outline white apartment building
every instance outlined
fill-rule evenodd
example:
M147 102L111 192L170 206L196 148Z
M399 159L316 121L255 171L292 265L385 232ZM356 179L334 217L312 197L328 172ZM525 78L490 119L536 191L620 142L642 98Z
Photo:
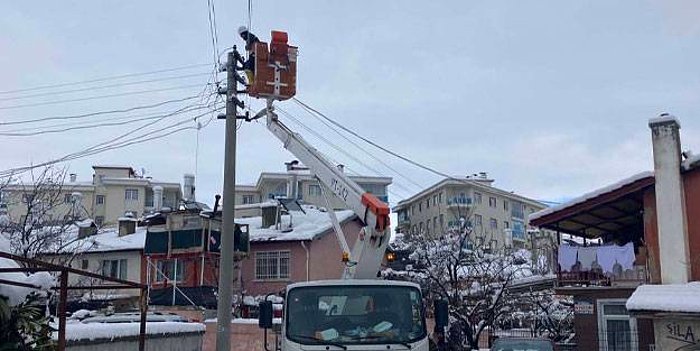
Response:
M529 239L528 234L528 215L546 208L544 204L517 194L494 187L493 181L484 173L459 179L447 178L409 198L402 200L392 210L397 213L398 224L395 231L405 233L427 235L439 234L451 228L458 228L460 224L470 226L475 234L489 240L494 240L501 244L523 247Z
M308 170L303 169L286 172L265 172L261 173L255 185L236 185L236 194L235 205L242 205L255 204L271 199L282 197L296 198L301 202L321 207L328 207L320 185L314 176ZM392 182L392 177L358 176L348 176L366 191L371 193L381 200L388 203L388 187ZM330 202L330 207L334 209L345 209L343 202L330 192L327 196Z
M92 167L94 171L91 181L79 181L77 175L73 174L61 184L55 184L55 193L50 195L50 208L47 215L53 220L60 221L70 218L93 218L98 226L117 223L118 218L128 215L138 217L154 209L154 194L159 194L162 198L160 204L165 207L176 207L183 197L183 192L179 183L157 181L148 177L144 177L137 174L132 167L125 166L97 165ZM27 215L27 202L32 201L30 197L37 193L35 184L24 184L16 183L3 186L1 190L0 201L11 222L22 223ZM191 174L184 177L188 183L193 184L193 180ZM189 193L193 195L193 185Z

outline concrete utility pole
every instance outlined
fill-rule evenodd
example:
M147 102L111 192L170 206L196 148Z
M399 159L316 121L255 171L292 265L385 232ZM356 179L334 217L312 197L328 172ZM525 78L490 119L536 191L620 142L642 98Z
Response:
M226 122L224 173L224 184L223 195L224 203L222 207L222 223L218 291L216 351L230 351L230 336L232 311L233 279L234 233L235 189L236 134L237 110L237 87L235 47L228 54L228 60L226 65L227 79L226 104L226 111L225 118Z

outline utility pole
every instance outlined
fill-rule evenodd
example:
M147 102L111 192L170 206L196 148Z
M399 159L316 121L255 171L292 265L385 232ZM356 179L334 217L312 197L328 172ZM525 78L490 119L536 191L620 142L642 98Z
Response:
M227 73L225 127L226 133L225 138L224 183L223 195L224 203L222 207L222 223L219 272L217 313L217 328L216 351L230 351L230 339L232 308L233 282L234 230L235 193L236 145L236 134L237 108L240 103L237 97L237 82L239 78L236 71L237 62L239 58L235 45L232 51L228 53L228 58L225 69Z

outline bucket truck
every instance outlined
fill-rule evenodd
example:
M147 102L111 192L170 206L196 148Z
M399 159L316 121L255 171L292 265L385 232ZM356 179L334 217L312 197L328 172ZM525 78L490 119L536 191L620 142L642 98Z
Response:
M303 350L428 350L428 341L421 290L417 284L406 282L376 279L389 241L389 206L364 190L336 166L329 161L298 134L293 132L277 118L271 103L256 116L266 116L267 128L282 142L284 146L304 164L318 180L324 194L332 193L357 215L364 225L351 251L332 208L327 209L343 252L338 256L345 266L342 278L338 280L313 281L291 284L286 289L280 350L284 351ZM272 303L262 303L260 327L272 327Z
M342 253L338 256L345 266L341 279L333 280L301 282L287 286L280 343L273 348L283 351L316 350L428 350L428 335L425 320L423 299L419 285L410 282L392 281L376 279L390 239L388 205L364 190L300 136L282 123L274 111L273 101L291 99L296 92L296 74L297 48L289 45L286 32L273 31L271 45L261 42L254 44L255 68L254 80L249 83L247 93L253 97L267 99L267 107L255 115L252 119L266 118L267 129L283 143L284 147L299 159L317 179L328 202L328 196L335 196L357 215L364 225L351 251L330 203L327 207ZM267 329L272 327L272 303L267 301L261 304L259 325L264 328L267 340ZM436 304L436 315L446 317L447 304ZM440 328L446 324L446 318L436 318Z

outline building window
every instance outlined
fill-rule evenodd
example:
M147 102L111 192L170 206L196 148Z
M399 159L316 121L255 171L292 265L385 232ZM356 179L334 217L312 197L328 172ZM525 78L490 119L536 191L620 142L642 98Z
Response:
M89 267L89 261L87 259L83 259L82 261L81 259L81 269L83 270L87 270Z
M130 200L138 200L138 189L134 189L129 188L125 189L125 200L129 201Z
M524 219L524 206L522 203L514 202L511 206L511 214L513 218L522 219Z
M437 226L438 225L437 220L437 216L434 216L433 219L433 228L434 230Z
M105 196L103 195L96 195L96 199L95 200L97 205L103 205L105 201Z
M442 204L442 193L441 191L438 195L438 203Z
M509 202L506 200L504 200L503 203L503 207L505 212L509 211Z
M22 202L25 203L29 203L31 202L33 197L32 194L24 193L22 195Z
M428 219L426 223L426 233L430 233L431 221L431 219Z
M489 207L491 207L496 208L497 206L497 202L496 197L489 197Z
M444 228L444 216L445 215L441 214L439 216L439 224L441 229Z
M475 204L482 204L482 194L477 192L474 193L474 198Z
M420 213L421 211L422 213L422 202L420 202L418 208Z
M429 208L430 208L430 198L429 196L426 200L426 209Z
M102 216L97 216L94 218L94 222L97 227L101 227L103 225L104 221L104 217Z
M255 252L255 276L257 280L266 280L289 279L290 265L290 251L269 251L265 252Z
M421 233L423 233L423 228L424 224L425 223L421 222L419 224L419 233L423 234Z
M508 221L504 221L504 228L506 229L510 229L510 223Z
M64 201L62 202L67 203L72 203L72 194L64 194Z
M601 349L605 351L620 350L638 350L637 342L638 338L637 332L636 319L630 317L625 305L626 299L597 299L598 328L599 342Z
M498 223L497 219L493 218L491 218L490 221L490 228L493 230L497 230L498 228Z
M435 205L439 202L437 201L438 199L438 195L436 194L437 195L433 195L433 205Z
M174 281L178 282L183 280L185 274L184 269L185 264L181 260L173 259L171 260L161 260L157 261L157 271L155 272L156 280L157 282L168 281Z
M122 259L118 260L102 260L102 275L104 275L113 278L123 279L127 279L127 259Z
M482 215L476 214L474 216L474 220L475 224L477 227L481 227L482 225Z
M245 204L250 204L254 203L254 195L243 195L242 198L242 203Z
M308 191L309 196L321 196L322 194L320 185L316 184L309 184Z

